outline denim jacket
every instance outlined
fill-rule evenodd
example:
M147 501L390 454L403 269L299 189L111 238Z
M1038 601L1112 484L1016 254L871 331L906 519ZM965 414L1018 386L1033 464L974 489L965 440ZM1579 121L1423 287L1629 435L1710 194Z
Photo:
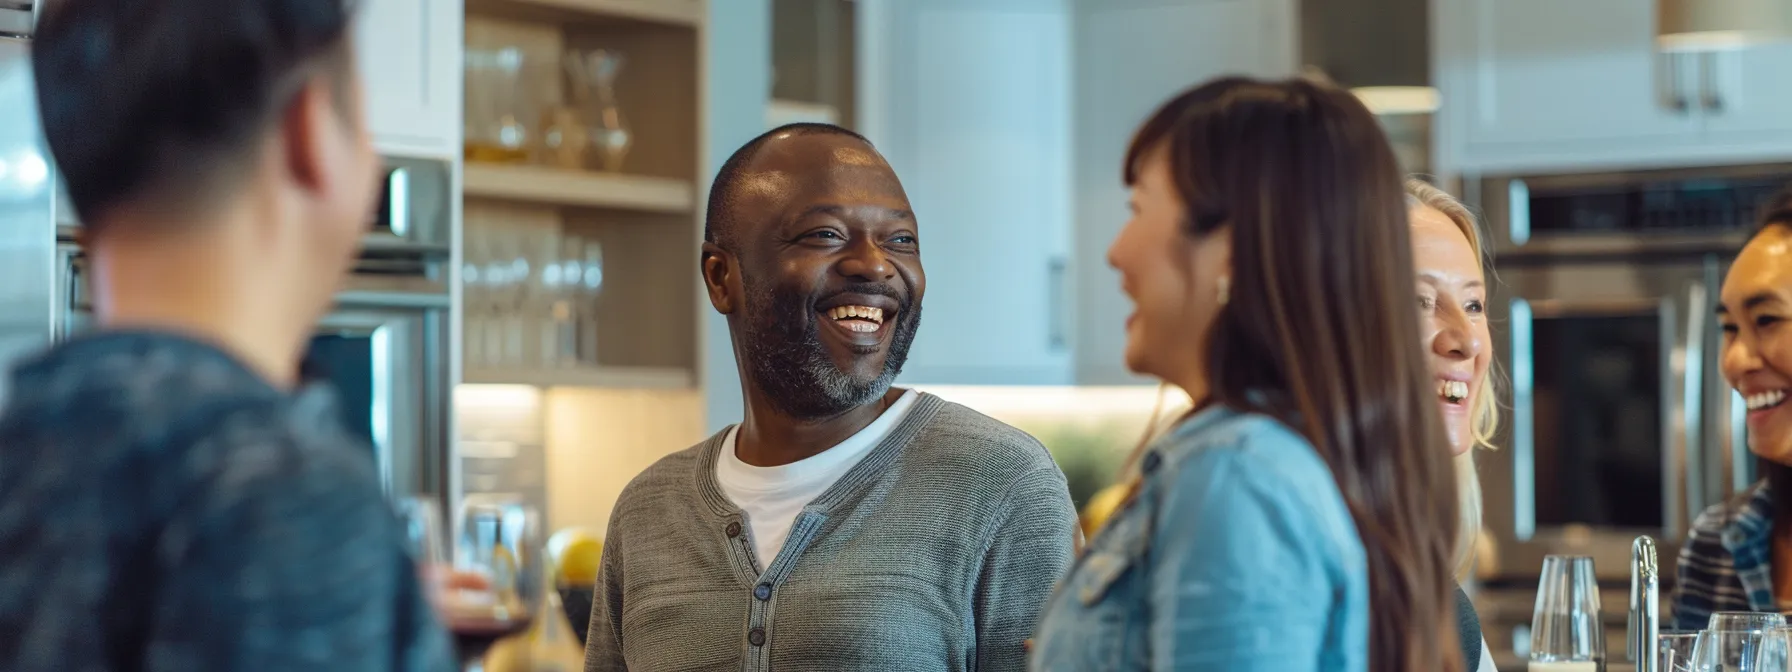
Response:
M1366 555L1356 529L1329 469L1307 440L1272 418L1215 407L1196 413L1150 447L1139 463L1144 477L1137 495L1097 534L1047 607L1033 648L1032 667L1039 671L1122 670L1360 672L1367 669L1369 615Z

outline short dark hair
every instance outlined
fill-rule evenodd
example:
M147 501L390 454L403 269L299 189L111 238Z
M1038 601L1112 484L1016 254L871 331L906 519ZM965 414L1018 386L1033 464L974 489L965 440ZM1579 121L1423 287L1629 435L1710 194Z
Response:
M798 122L783 125L765 132L749 141L733 153L720 169L711 187L705 218L704 240L727 248L732 242L724 242L734 223L731 209L734 199L733 193L747 166L765 144L775 136L787 133L794 135L838 135L851 138L870 146L870 141L858 133L833 124L813 122Z
M357 0L64 0L48 5L32 45L39 110L49 147L64 177L74 209L90 228L99 215L129 199L150 198L186 206L227 186L256 155L257 141L320 64L346 82L351 62L348 33ZM348 88L338 86L337 98L344 98Z
M1792 185L1789 185L1761 204L1755 232L1751 235L1758 235L1761 231L1778 226L1792 226Z

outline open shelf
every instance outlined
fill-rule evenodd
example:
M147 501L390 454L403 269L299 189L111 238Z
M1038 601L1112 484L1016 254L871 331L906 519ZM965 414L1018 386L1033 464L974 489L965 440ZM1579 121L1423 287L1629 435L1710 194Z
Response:
M636 389L686 389L695 387L695 373L688 369L680 368L603 366L559 369L526 369L469 367L464 374L465 382L476 384L506 384L545 387L621 388Z
M688 181L657 177L577 171L530 165L498 165L469 162L464 167L464 192L467 197L549 205L680 214L695 213L695 187Z
M467 0L466 5L469 11L510 19L570 24L639 23L685 28L701 27L705 20L705 10L701 0Z

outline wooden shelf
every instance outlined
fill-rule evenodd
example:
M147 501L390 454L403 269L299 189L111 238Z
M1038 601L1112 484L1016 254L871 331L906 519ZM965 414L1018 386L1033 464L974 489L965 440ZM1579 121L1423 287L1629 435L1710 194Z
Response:
M681 368L619 367L603 366L572 369L485 369L469 367L465 372L463 382L473 384L506 384L545 387L622 388L635 389L687 389L696 387L694 371Z
M467 0L466 5L469 11L486 13L507 18L562 23L597 24L616 22L635 22L685 28L701 27L705 20L704 6L700 0Z
M576 171L528 165L497 165L468 162L464 168L464 194L468 197L562 206L684 214L695 213L695 188L690 182L665 178Z

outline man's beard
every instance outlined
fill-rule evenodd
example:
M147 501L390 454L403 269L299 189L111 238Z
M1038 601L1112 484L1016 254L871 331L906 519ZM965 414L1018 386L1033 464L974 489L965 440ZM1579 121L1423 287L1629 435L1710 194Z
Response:
M903 304L889 327L893 330L882 372L867 380L838 368L819 337L819 316L810 297L782 293L747 282L745 287L747 299L743 324L744 373L779 411L798 419L830 418L875 401L887 393L900 373L920 322L920 306L911 301ZM884 285L862 284L847 288L842 292L895 297Z

